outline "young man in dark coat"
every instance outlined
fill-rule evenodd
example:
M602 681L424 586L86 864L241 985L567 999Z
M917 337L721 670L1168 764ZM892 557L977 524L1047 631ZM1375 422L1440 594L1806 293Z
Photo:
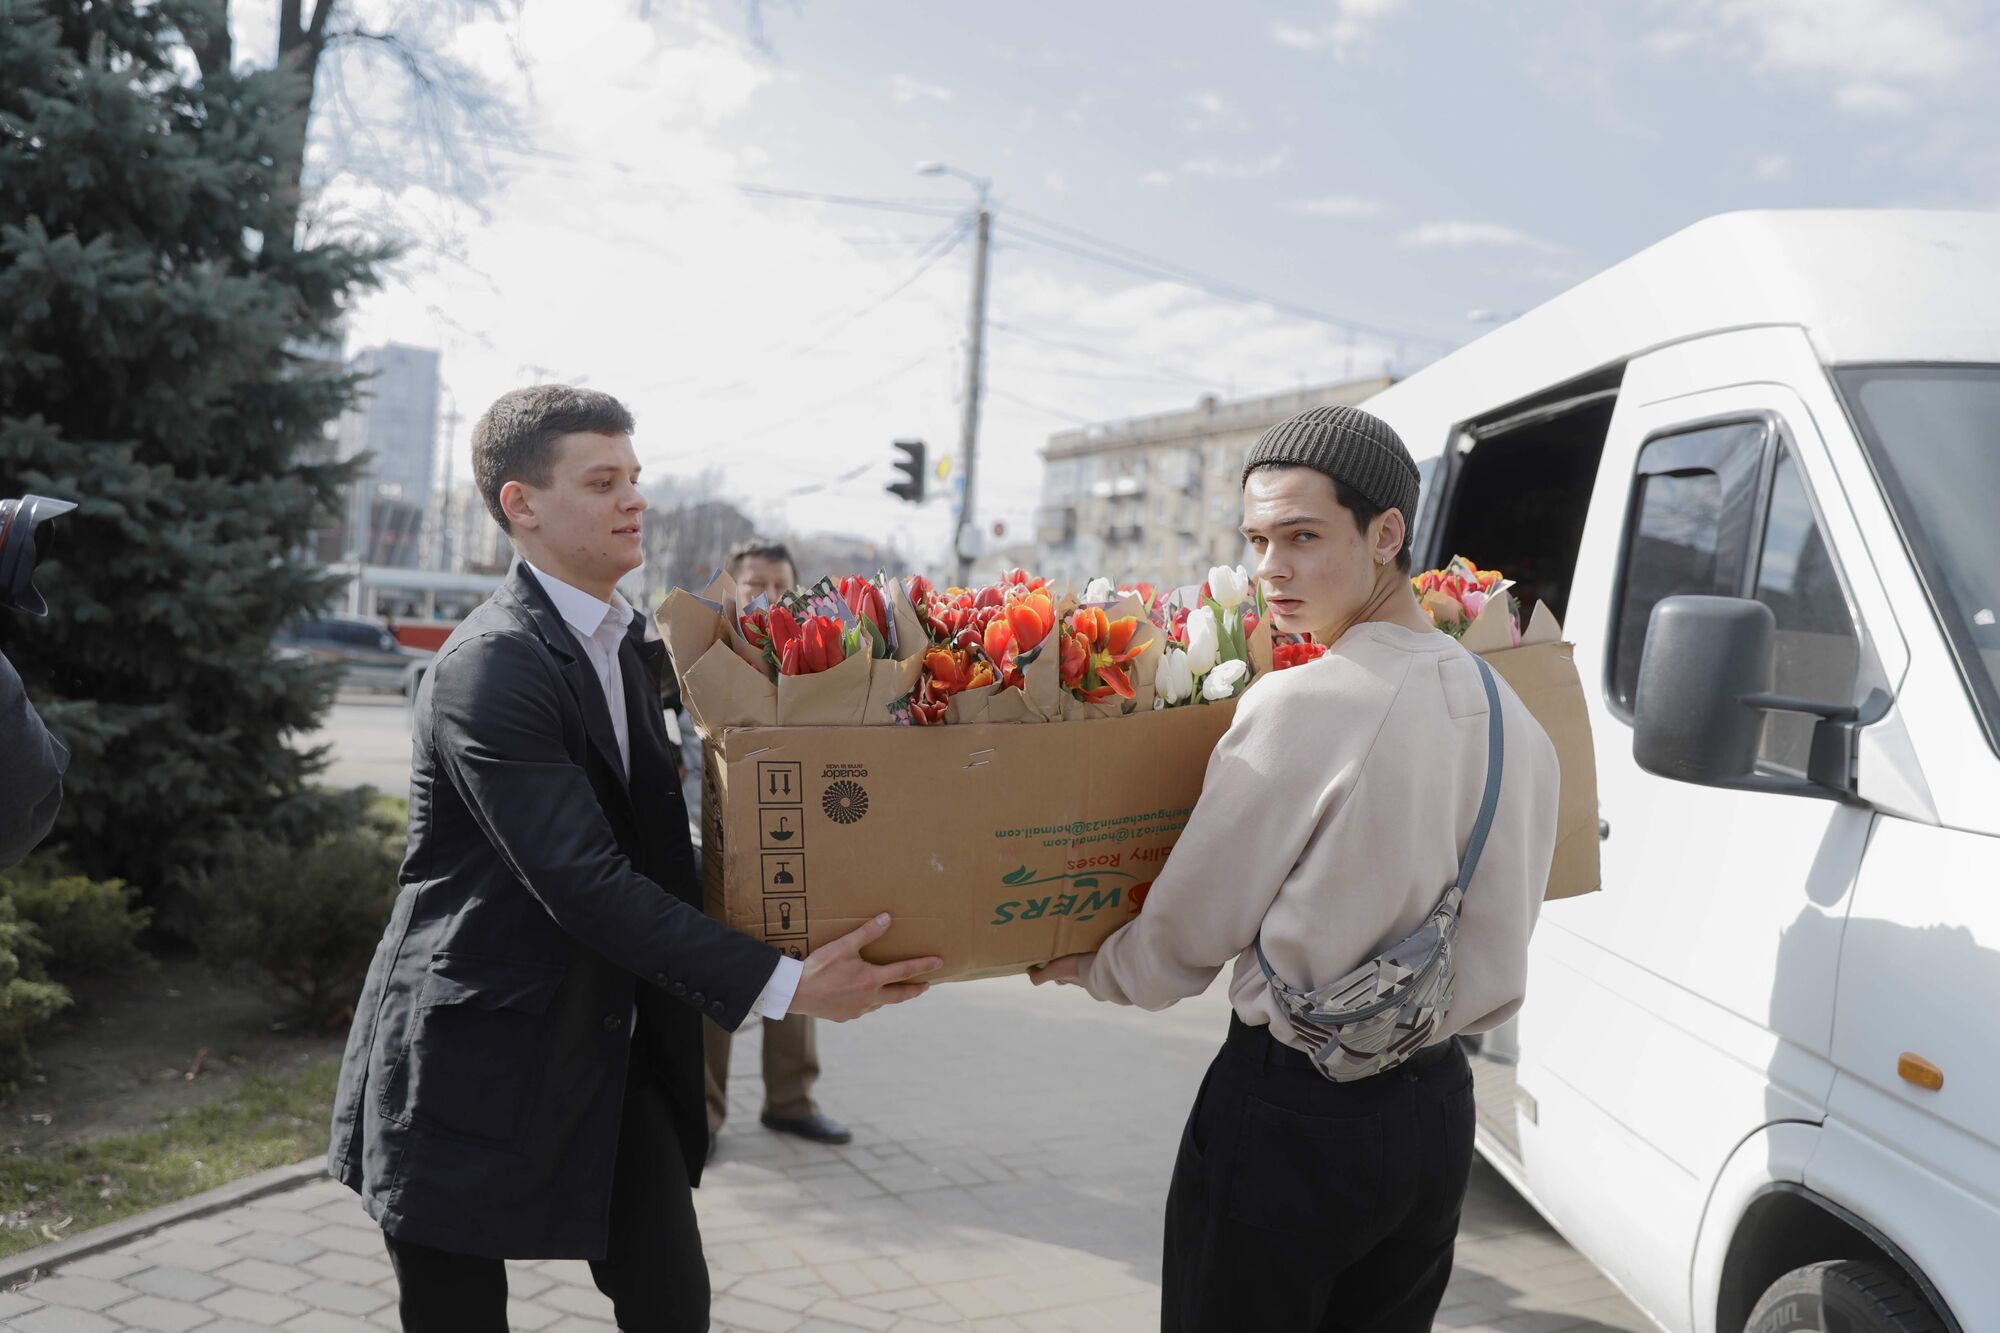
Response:
M918 994L935 957L876 967L859 952L889 929L886 915L798 962L703 915L687 824L658 700L662 645L643 641L644 618L616 592L617 581L641 563L642 497L629 413L607 394L546 385L504 394L478 422L473 441L476 482L518 555L504 586L453 632L425 676L415 707L409 838L399 897L358 1001L335 1104L329 1166L382 1225L401 1291L401 1322L412 1333L502 1333L506 1326L505 1258L586 1258L624 1330L707 1329L709 1286L690 1192L706 1158L702 1016L732 1030L751 1015L807 1014L840 1022Z

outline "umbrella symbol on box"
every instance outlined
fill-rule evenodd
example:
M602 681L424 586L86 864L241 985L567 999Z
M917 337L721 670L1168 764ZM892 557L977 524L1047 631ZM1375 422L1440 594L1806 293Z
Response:
M787 841L794 837L795 833L789 826L789 815L781 815L776 822L776 827L770 831L769 836L773 839L779 841Z

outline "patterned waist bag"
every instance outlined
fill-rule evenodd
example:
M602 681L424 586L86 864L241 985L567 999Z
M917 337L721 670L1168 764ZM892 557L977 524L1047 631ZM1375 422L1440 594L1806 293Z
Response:
M1296 1032L1318 1045L1309 1055L1320 1073L1334 1082L1355 1081L1396 1067L1430 1042L1454 995L1455 971L1454 949L1463 899L1483 851L1496 809L1503 769L1504 749L1500 702L1490 667L1475 655L1489 706L1489 756L1482 800L1457 881L1447 891L1422 925L1401 941L1330 984L1304 992L1278 977L1265 955L1259 933L1255 948L1262 972Z

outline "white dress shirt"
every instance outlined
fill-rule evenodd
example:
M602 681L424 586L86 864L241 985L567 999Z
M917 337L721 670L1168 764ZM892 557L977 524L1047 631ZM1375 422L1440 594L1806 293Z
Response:
M609 603L527 563L578 642L597 679L611 719L620 759L629 782L631 746L619 649L627 634L634 610L615 588ZM787 1015L803 970L802 962L782 954L772 975L749 1011L768 1019L781 1019Z

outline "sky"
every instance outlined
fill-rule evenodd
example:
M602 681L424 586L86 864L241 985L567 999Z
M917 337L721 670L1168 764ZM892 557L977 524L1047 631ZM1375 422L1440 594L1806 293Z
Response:
M589 384L627 402L647 477L704 478L778 535L818 530L894 538L920 566L940 562L948 546L949 500L913 507L888 496L896 438L924 438L933 458L958 453L971 255L965 220L974 186L913 171L926 159L990 180L994 225L977 520L1015 542L1030 534L1048 436L1080 424L1388 371L1402 375L1704 216L1747 208L2000 208L1999 85L1981 75L2000 45L2000 7L1963 0L1323 0L1297 4L919 3L914 0L522 0L517 10L425 6L430 39L477 71L513 116L470 125L452 170L398 119L400 77L378 54L351 52L314 133L333 225L397 228L416 246L351 318L349 350L392 340L441 348L457 481L468 479L471 422L503 390L543 379ZM384 187L369 157L401 158L405 178ZM238 19L246 52L257 50L255 14ZM770 192L888 201L865 207ZM353 0L387 23L390 0Z

